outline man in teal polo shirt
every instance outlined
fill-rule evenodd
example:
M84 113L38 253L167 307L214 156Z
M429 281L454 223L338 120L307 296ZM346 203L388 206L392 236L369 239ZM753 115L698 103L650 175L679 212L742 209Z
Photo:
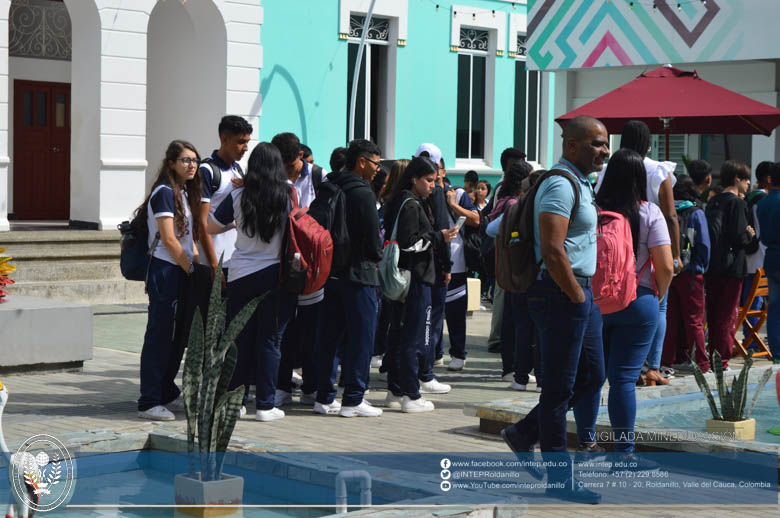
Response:
M566 412L573 407L578 425L578 432L583 450L595 446L592 434L599 403L598 395L605 378L601 313L593 298L591 279L596 269L596 235L597 217L593 190L587 178L591 172L600 171L609 155L607 131L601 122L591 117L581 116L569 121L564 129L562 158L553 168L566 171L578 186L580 202L575 211L575 193L571 180L560 176L551 176L541 184L534 199L534 243L537 261L542 261L540 276L527 292L529 311L537 330L542 358L542 391L539 403L526 418L505 429L502 436L514 452L529 452L538 438L544 458L556 464L547 468L548 484L560 483L558 487L548 486L546 493L550 496L580 503L599 503L600 495L580 486L573 480L566 440Z

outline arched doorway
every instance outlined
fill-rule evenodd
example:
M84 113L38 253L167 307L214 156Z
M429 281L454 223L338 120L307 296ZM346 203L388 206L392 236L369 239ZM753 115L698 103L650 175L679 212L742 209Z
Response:
M70 214L70 117L71 105L70 98L72 39L71 21L67 8L62 0L13 0L10 5L8 24L9 39L8 54L8 148L10 152L9 177L9 207L18 219L68 219Z
M225 114L226 100L227 38L224 20L220 12L211 0L185 2L158 2L150 15L147 36L147 98L146 123L147 188L153 180L167 145L174 138L190 140L204 157L218 144L217 127L220 118Z

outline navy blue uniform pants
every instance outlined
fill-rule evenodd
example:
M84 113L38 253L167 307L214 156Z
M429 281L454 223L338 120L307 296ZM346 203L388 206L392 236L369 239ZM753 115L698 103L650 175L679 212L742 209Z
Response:
M153 257L150 264L147 287L149 300L148 317L141 357L140 373L141 393L138 403L138 411L145 411L155 406L169 403L176 399L180 392L174 381L179 369L184 350L182 345L177 345L174 339L176 331L175 324L180 292L187 275L178 265Z
M294 315L284 333L281 349L281 357L278 378L278 389L291 393L293 389L292 374L296 361L301 361L303 382L301 389L303 393L308 394L315 392L317 387L316 355L319 348L321 328L322 301L311 305L297 306Z
M420 365L424 363L429 351L432 350L430 337L431 321L431 304L430 287L417 280L412 279L407 299L404 303L390 302L393 307L391 317L400 331L397 336L387 342L387 351L385 357L388 362L387 368L388 378L388 390L397 396L407 396L413 399L420 399L419 382L419 375Z
M280 266L278 263L262 270L234 280L227 284L227 325L245 305L256 297L268 293L258 306L236 341L238 349L238 361L230 385L230 390L243 384L247 386L253 382L256 386L256 410L268 410L273 408L280 358L280 346L282 337L296 303L296 297L283 289L279 289Z
M364 393L368 386L371 355L373 351L377 317L377 303L376 288L347 280L331 278L326 283L324 304L325 332L319 355L317 401L323 404L331 404L336 394L334 386L334 360L338 351L341 357L341 380L344 385L344 393L341 406L357 406L362 402Z
M451 357L455 358L466 359L467 354L466 349L466 317L468 297L467 292L467 274L464 272L452 274L450 283L447 288L445 311L445 316L447 324L450 346L449 353Z

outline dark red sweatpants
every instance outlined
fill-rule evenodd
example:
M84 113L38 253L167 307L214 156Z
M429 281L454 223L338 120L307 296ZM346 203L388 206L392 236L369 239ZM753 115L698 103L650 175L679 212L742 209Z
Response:
M708 276L705 279L707 322L709 333L709 340L708 349L711 353L716 350L721 354L724 368L728 365L728 361L731 357L737 317L737 311L743 278L712 277Z
M695 361L704 373L710 369L710 364L705 346L704 324L705 320L704 278L702 274L695 274L687 270L674 278L669 289L667 316L667 327L663 347L663 351L661 364L671 368L677 358L690 359L691 349L695 347Z

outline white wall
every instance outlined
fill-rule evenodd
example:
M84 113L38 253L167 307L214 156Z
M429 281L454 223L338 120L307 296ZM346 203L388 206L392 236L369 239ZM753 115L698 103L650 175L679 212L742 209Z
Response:
M71 83L71 65L70 61L9 57L8 103L8 148L8 154L10 161L8 168L8 202L9 212L13 212L13 163L14 141L13 135L14 123L14 80L21 80L64 83Z
M226 101L226 86L227 46L224 22L217 8L210 2L189 2L183 6L180 2L160 2L153 11L148 24L148 47L150 51L147 60L146 156L149 163L146 175L146 187L151 186L169 142L175 139L191 140L202 156L208 156L219 144L217 129L220 118L225 115Z

